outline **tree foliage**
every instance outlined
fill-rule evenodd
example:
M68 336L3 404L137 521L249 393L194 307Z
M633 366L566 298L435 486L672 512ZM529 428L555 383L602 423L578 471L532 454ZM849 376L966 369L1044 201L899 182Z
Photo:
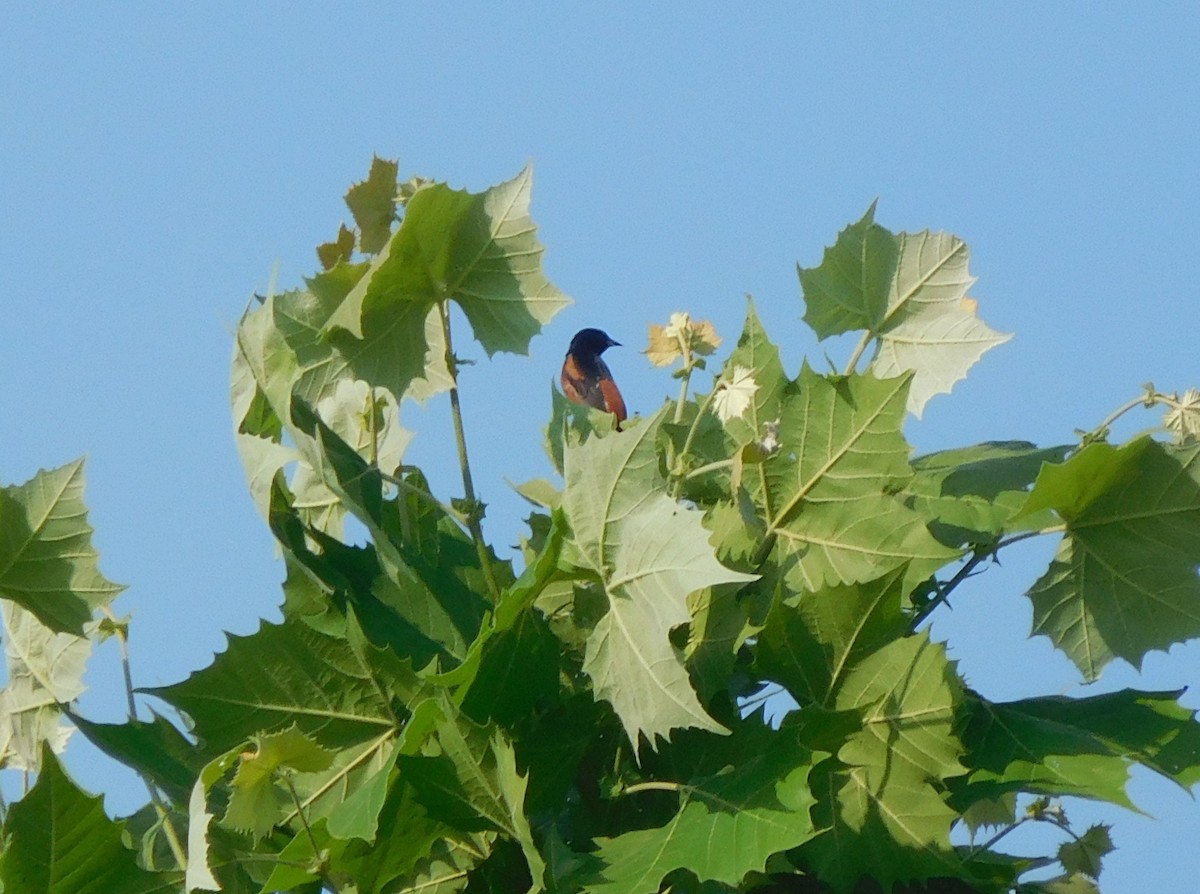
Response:
M679 395L616 431L611 418L552 395L546 436L549 465L558 476L518 487L535 506L516 566L485 541L458 393L472 384L455 351L449 306L457 303L483 351L519 353L568 300L544 275L530 208L531 171L476 194L417 178L401 184L396 163L378 160L345 197L354 221L317 250L322 267L299 288L255 298L237 327L232 373L233 424L251 495L284 556L282 619L230 640L210 666L173 685L142 691L188 718L96 723L71 712L92 642L129 629L108 607L121 589L101 576L82 497L82 461L0 490L0 573L9 675L0 699L0 761L38 780L4 815L0 879L7 894L37 891L661 892L1092 890L1111 841L1107 825L1073 831L1054 798L1075 795L1130 807L1124 783L1136 763L1190 788L1200 779L1200 725L1173 692L1122 691L1084 699L1049 696L996 704L968 687L924 622L1011 544L1033 536L1059 537L1059 552L1029 590L1035 626L1092 681L1114 657L1131 662L1200 634L1200 468L1195 397L1148 392L1125 407L1165 405L1167 436L1109 444L1111 417L1073 446L996 441L913 457L902 428L1004 339L978 318L966 243L946 233L891 233L869 212L837 237L818 267L798 270L807 321L820 338L855 331L862 335L841 373L788 372L750 302L741 336L722 361L714 328L681 312L650 330L649 360L675 370ZM151 796L143 811L116 823L59 766L70 722L108 755L140 772ZM448 393L463 493L437 495L405 456L402 404ZM1061 828L1063 847L1047 856L1004 853L1004 833L1029 821ZM974 845L953 830L999 824L1002 832ZM719 366L707 393L697 386L709 361ZM367 535L349 542L348 519Z

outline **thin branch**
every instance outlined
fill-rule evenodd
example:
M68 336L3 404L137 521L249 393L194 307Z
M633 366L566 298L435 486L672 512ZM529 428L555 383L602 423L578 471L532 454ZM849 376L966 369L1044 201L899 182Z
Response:
M441 511L469 530L467 516L450 505L445 503L427 491L414 486L401 478L378 469L381 478L397 487L400 491L416 497Z
M864 332L847 363L846 367L844 368L843 375L849 375L854 372L859 361L862 355L874 339L874 334L868 330Z
M445 346L445 362L452 382L449 392L452 415L464 489L464 498L468 508L464 520L474 543L493 603L500 599L501 591L495 578L481 526L482 508L476 496L470 469L458 387L458 361L453 352L448 301L439 301L438 306Z
M695 418L689 430L679 456L681 461L689 455L690 451L701 421L710 408L719 388L714 387L706 397L699 407ZM686 475L676 475L672 488L672 497L678 500Z
M137 771L145 786L162 826L163 831L173 856L181 869L186 869L188 862L187 856L171 820L169 812L152 781ZM113 624L119 648L128 708L129 720L134 723L138 720L128 647L126 629L117 620L108 606L103 606L103 612Z

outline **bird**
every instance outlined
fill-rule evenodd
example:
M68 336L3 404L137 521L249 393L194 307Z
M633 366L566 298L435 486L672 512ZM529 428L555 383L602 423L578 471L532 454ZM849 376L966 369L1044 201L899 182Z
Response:
M625 403L608 367L600 356L607 348L621 345L603 331L595 328L583 328L573 337L563 363L560 381L565 395L574 402L612 413L616 419L616 429L621 432L621 424L627 417Z

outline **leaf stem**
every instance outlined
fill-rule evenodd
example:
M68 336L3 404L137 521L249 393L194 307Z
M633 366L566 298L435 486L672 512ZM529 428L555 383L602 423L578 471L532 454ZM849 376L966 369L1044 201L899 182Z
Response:
M662 791L679 792L683 791L688 787L680 783L667 781L645 781L647 782L637 783L624 788L622 794L627 795L634 794L643 791Z
M171 852L179 867L186 870L188 863L188 858L171 820L169 812L152 781L138 770L138 774L142 779L161 824ZM129 654L126 627L118 622L110 607L106 605L102 610L113 626L118 643L127 701L129 720L134 723L138 720Z
M1111 426L1115 421L1128 412L1140 406L1151 408L1157 404L1165 404L1173 408L1178 408L1178 402L1174 396L1157 391L1152 384L1147 384L1145 392L1139 397L1129 400L1111 413L1095 428L1086 434L1083 439L1085 444L1093 441L1105 439Z
M382 469L378 469L381 478L395 486L404 493L414 496L436 508L455 520L465 528L468 528L468 516L442 501L427 491L412 485L397 476L386 473Z
M1022 532L988 545L977 547L970 558L951 579L938 587L937 595L922 607L913 618L911 629L915 630L940 605L947 603L951 592L971 575L977 566L988 559L996 556L1000 550L1024 540L1045 534L1065 532L1066 528L1065 524L1056 524L1035 530Z
M735 459L725 459L708 463L690 471L684 477L686 481L702 475L725 468L733 467Z
M863 353L873 340L875 336L870 330L866 330L863 334L850 357L844 370L842 375L849 375L854 372L859 361Z
M311 846L314 858L317 862L317 872L322 878L324 884L337 894L339 889L328 876L325 865L325 860L321 856L320 849L310 826L291 778L290 773L285 772L280 775L296 807L296 812Z
M718 389L714 387L700 406L689 430L679 456L680 461L684 460L689 454L701 421L711 406ZM672 487L672 498L678 500L683 483L688 476L676 473Z
M458 361L453 352L448 302L444 300L437 303L441 321L445 347L445 362L451 381L449 392L452 415L464 489L464 498L467 508L463 519L472 537L493 602L500 600L501 592L493 572L481 525L483 508L477 499L470 469L458 387Z

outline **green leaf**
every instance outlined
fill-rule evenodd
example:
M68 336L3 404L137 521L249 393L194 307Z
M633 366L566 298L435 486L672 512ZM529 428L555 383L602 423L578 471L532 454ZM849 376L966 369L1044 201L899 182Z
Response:
M840 890L849 890L867 871L886 889L892 882L958 873L958 861L950 847L949 830L958 814L944 803L940 781L966 772L958 759L963 747L954 734L955 707L960 696L958 679L941 645L931 644L924 634L897 640L863 659L849 672L834 701L837 710L861 712L862 729L850 735L834 760L822 762L809 777L820 806L814 810L814 822L832 829L802 849L825 879Z
M317 633L300 621L287 621L281 625L263 622L257 632L248 636L228 635L229 647L206 669L193 673L187 680L170 686L143 690L180 708L194 720L196 733L210 751L220 751L238 745L257 733L282 729L294 725L324 744L335 746L365 740L400 726L391 704L396 688L362 660L346 640Z
M1102 858L1115 850L1110 834L1110 826L1103 824L1092 825L1080 838L1060 845L1058 858L1067 873L1081 873L1094 879L1100 877Z
M544 447L557 473L561 475L564 470L565 453L568 446L576 446L597 432L608 432L613 430L613 415L568 400L553 384L550 391L552 413L551 418L544 430Z
M589 440L566 451L566 487L562 504L572 528L572 561L595 572L604 583L609 609L588 637L584 669L593 679L596 694L612 704L636 748L640 733L654 746L656 736L667 737L673 728L693 726L719 732L725 729L704 712L688 677L682 656L669 639L670 630L691 621L686 597L705 587L749 581L756 577L729 570L717 561L698 511L679 505L664 495L654 441L665 410L623 434Z
M184 737L174 725L155 713L151 721L130 720L120 724L95 723L72 713L71 719L86 738L107 755L149 778L171 798L181 803L187 800L193 784L204 764L203 752Z
M1016 791L1095 798L1133 808L1125 792L1129 763L1139 763L1188 789L1200 779L1200 726L1193 712L1177 703L1182 692L1144 692L1126 690L1082 699L1052 696L995 704L975 695L968 701L962 736L968 752L965 760L971 767L969 796L995 798L1001 793Z
M41 623L35 615L16 604L5 602L0 607L4 623L8 680L0 695L0 767L37 771L43 742L59 753L64 750L70 730L60 724L64 705L73 701L85 690L83 679L86 663L92 651L92 642L89 638L55 632Z
M909 448L901 433L908 378L880 380L866 374L826 379L805 365L797 381L798 392L785 401L780 436L784 448L765 464L769 487L762 508L778 538L776 550L789 582L797 589L812 590L873 580L908 563L910 581L921 581L959 554L935 541L920 515L907 507L893 492L904 486L912 476L908 463Z
M32 613L52 631L82 635L84 625L91 619L93 610L110 603L124 588L107 580L98 569L98 555L93 546L83 497L84 481L82 458L59 468L41 472L23 485L0 488L0 598L11 600Z
M1087 680L1095 679L1112 658L1122 658L1139 668L1144 654L1200 635L1200 484L1200 446L1174 450L1143 436L1119 448L1102 443L1089 444L1065 463L1044 467L1021 514L1025 515L1052 508L1066 523L1066 534L1048 570L1028 592L1034 607L1033 634L1045 635L1077 665Z
M475 335L490 356L498 351L527 353L529 341L568 301L546 278L541 269L542 249L528 211L532 173L527 167L518 177L477 194L453 190L444 184L432 184L419 189L408 202L403 221L371 265L371 269L331 317L326 328L341 327L361 342L345 354L365 380L390 388L399 397L406 382L421 375L429 345L425 337L425 319L436 302L457 300L470 322Z
M943 543L953 546L988 542L1010 529L1010 521L1025 504L1029 490L1043 464L1061 462L1070 450L1070 446L1039 448L1029 442L987 442L969 447L941 451L916 458L912 462L914 477L905 488L913 508L931 521L931 528Z
M345 195L345 201L353 216L359 230L359 247L364 253L373 254L381 250L390 235L396 214L398 162L379 158L374 156L367 179L353 185Z
M282 771L315 772L327 769L332 762L333 754L294 727L277 732L253 737L253 751L241 753L237 771L232 781L231 794L223 822L237 830L250 833L256 840L266 836L274 826L284 802L276 786L276 774Z
M431 815L464 831L500 830L520 845L535 881L541 879L545 868L544 862L534 843L524 808L527 780L518 770L513 746L501 732L476 725L443 700L441 704L443 719L437 725L438 741L443 754L438 757L405 757L400 764L402 776L414 787Z
M101 798L84 794L64 772L48 747L41 756L41 770L36 784L20 802L12 805L5 819L6 843L0 859L0 882L7 893L40 892L47 894L106 894L113 891L133 893L178 890L179 873L149 873L138 866L135 854L122 844L124 824L112 821L105 814Z
M815 833L808 813L814 801L807 785L811 754L787 734L739 723L730 741L705 748L703 741L689 746L689 759L701 764L707 762L703 750L728 755L728 761L719 760L712 773L678 782L679 809L665 826L638 830L598 841L597 855L605 864L600 881L587 885L588 892L657 893L662 878L673 870L687 868L702 880L714 880L736 886L748 872L763 870L770 855L801 845Z
M373 594L446 655L461 662L479 630L488 604L480 594L487 591L472 584L480 582L482 573L477 551L466 533L423 500L384 499L382 476L297 397L292 412L301 430L314 438L316 447L309 459L321 479L368 529L384 573L373 584ZM511 570L492 557L493 572L502 580L511 578ZM411 536L404 536L407 525Z
M976 316L976 302L966 296L975 279L968 273L969 249L961 239L949 234L924 231L915 234L901 233L896 236L898 255L896 271L892 281L886 317L879 330L879 349L870 369L881 377L896 376L910 370L914 373L908 404L909 411L919 418L928 400L938 393L947 393L987 351L1013 337L990 328Z
M913 372L912 386L907 397L907 409L919 418L927 401L935 394L949 392L986 351L1012 337L993 330L976 317L975 303L966 293L975 280L968 272L969 249L961 239L945 233L893 233L874 222L874 203L859 222L843 230L834 246L827 249L819 268L798 268L806 307L805 319L821 339L856 329L864 331L864 339L878 340L878 350L870 370L884 379Z
M349 262L353 254L355 245L355 233L342 224L335 239L317 246L316 251L323 269L328 270L332 268L340 262Z
M887 300L898 257L895 235L873 221L877 202L873 202L861 220L842 230L833 246L826 248L820 265L815 268L797 268L806 307L804 319L820 339L854 330L875 330L883 320L887 305Z
M848 674L862 658L893 640L907 630L907 619L900 609L903 592L901 573L895 572L882 578L861 584L837 586L781 599L775 602L759 635L755 655L756 666L766 678L782 683L799 703L829 706Z
M781 405L788 382L776 345L770 341L756 312L753 300L748 297L745 324L737 345L725 363L724 368L730 370L739 367L752 371L757 388L744 414L730 419L724 424L731 439L740 446L762 438L764 434L764 423L780 419ZM712 457L705 460L714 461L719 457Z

